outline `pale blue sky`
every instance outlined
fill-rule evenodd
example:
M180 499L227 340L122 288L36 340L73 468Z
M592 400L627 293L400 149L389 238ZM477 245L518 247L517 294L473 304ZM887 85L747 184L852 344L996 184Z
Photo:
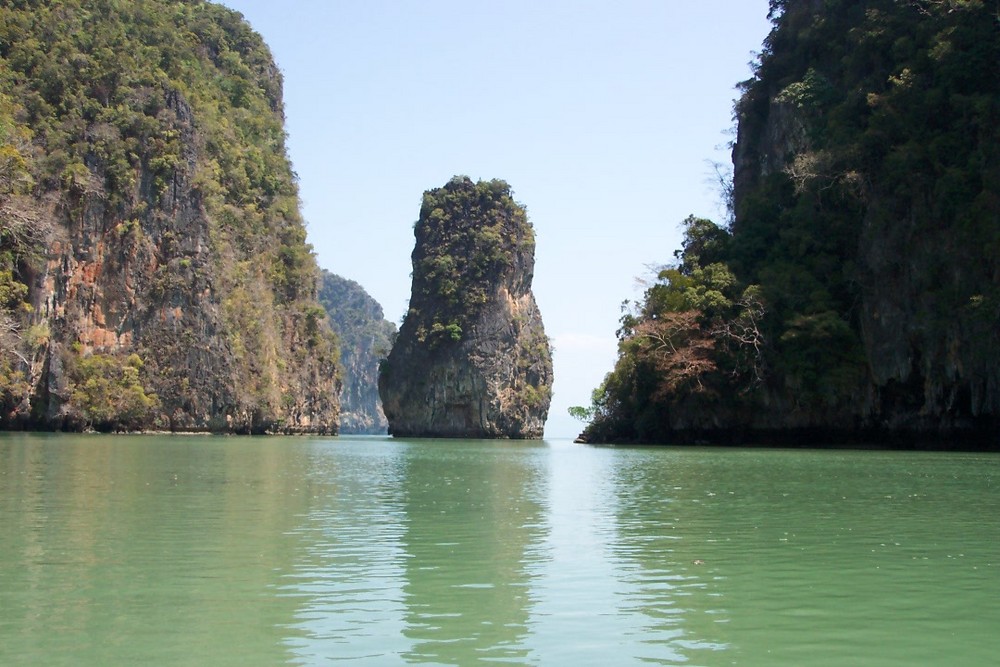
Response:
M546 438L574 437L583 426L566 415L567 406L588 404L591 391L613 366L621 301L642 297L635 278L648 275L647 265L669 263L680 242L679 223L690 213L722 221L723 214L711 162L728 163L735 84L750 77L749 64L769 30L767 0L602 0L419 1L361 0L226 0L222 3L241 12L267 42L284 76L289 156L298 175L308 233L322 267L358 282L383 305L387 318L400 323L409 296L413 226L424 190L444 185L455 174L508 181L536 229L535 294L555 350L555 385Z

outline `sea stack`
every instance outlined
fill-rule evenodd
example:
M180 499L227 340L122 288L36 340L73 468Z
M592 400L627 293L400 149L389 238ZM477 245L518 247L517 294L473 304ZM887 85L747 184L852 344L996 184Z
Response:
M443 187L425 192L415 231L415 247L412 254L412 285L409 307L398 336L380 373L379 389L391 435L406 437L502 438L532 439L541 437L551 398L552 368L550 345L531 289L534 261L534 233L524 208L513 200L510 186L502 180L474 182L466 176L456 176Z

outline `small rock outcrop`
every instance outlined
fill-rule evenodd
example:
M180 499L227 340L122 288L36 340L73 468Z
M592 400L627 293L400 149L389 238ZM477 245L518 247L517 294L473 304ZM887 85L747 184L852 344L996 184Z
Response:
M381 305L357 283L324 270L322 276L318 299L327 310L331 325L339 340L343 387L341 393L340 434L386 434L388 426L378 393L378 372L380 361L387 356L396 333L396 325L385 319Z
M534 234L524 208L513 201L509 185L501 180L473 183L468 177L456 177L443 187L425 192L419 218L415 226L416 243L412 255L413 275L410 305L396 341L380 373L379 389L392 436L540 439L551 399L552 371L551 350L531 288L534 260Z

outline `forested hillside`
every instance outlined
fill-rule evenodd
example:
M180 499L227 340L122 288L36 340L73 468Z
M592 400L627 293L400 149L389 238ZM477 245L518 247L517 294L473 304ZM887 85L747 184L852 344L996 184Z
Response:
M297 188L285 151L280 75L263 40L236 13L203 0L28 0L0 4L0 427L262 431L337 431L337 348L322 307L316 302L318 272L300 215Z
M853 438L892 440L907 444L934 438L948 446L1000 446L1000 65L1000 19L996 3L973 0L776 0L771 3L772 30L737 104L738 137L734 147L733 219L725 226L694 218L686 220L684 246L622 323L619 361L584 413L593 420L583 437L596 441L740 441L794 438L800 442Z

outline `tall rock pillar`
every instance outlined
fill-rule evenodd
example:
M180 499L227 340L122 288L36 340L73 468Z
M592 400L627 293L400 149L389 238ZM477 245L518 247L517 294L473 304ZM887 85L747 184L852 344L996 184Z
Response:
M551 400L552 373L551 350L531 288L534 262L534 234L524 208L513 201L509 185L501 180L473 183L468 177L455 177L443 187L425 192L415 231L411 296L408 311L379 379L379 389L390 432L394 436L540 439Z

